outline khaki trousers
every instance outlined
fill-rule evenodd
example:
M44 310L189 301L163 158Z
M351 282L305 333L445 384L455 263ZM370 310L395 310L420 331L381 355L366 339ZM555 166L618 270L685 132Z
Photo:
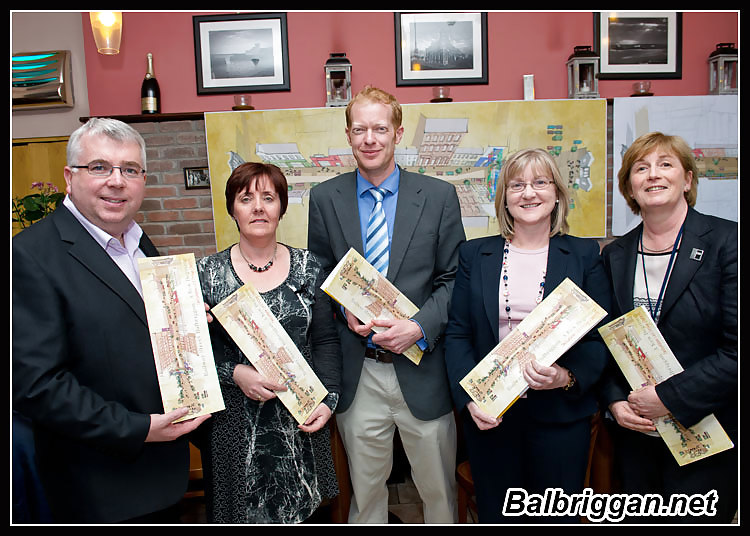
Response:
M388 523L388 492L386 483L391 471L393 460L393 437L397 426L412 471L412 477L423 503L425 523L456 523L457 513L455 471L457 438L455 418L452 412L432 421L422 421L412 415L403 398L393 365L365 358L361 375L353 403L346 411L337 415L337 423L347 454L353 491L348 523Z

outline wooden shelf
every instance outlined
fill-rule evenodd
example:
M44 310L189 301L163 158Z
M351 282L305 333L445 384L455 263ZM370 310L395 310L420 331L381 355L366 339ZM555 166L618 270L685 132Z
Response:
M170 121L197 120L204 120L204 112L188 112L186 113L172 113L150 114L127 115L113 116L95 116L98 117L106 117L119 120L125 123L163 122ZM80 117L79 119L83 124L91 117Z

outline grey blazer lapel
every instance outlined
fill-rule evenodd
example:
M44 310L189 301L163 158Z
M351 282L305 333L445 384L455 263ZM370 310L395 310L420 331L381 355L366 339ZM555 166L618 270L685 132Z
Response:
M53 215L62 240L71 244L68 253L73 257L86 269L105 284L117 295L127 303L146 326L147 323L143 299L130 281L104 250L65 207L61 207ZM147 255L156 251L148 240L150 247ZM85 295L80 299L88 299Z
M389 255L388 279L394 281L397 276L423 211L425 203L425 195L421 188L410 178L409 173L402 170L400 177L398 199Z
M364 255L364 248L360 231L358 203L356 188L356 173L351 173L350 180L340 181L336 190L336 195L333 199L333 207L341 229L346 241L346 251L350 247L354 247L360 254Z

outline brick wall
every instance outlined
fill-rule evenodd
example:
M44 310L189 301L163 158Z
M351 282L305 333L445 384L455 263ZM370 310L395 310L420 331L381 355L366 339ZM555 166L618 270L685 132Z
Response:
M146 142L147 152L147 191L137 221L152 240L162 255L173 255L193 252L197 259L216 252L211 195L210 189L186 189L183 168L208 166L204 120L183 120L174 121L135 123L131 125L140 132Z

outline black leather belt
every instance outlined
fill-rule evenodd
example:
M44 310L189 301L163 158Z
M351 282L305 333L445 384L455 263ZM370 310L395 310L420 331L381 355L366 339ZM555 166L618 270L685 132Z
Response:
M386 350L379 348L366 347L365 352L365 357L381 362L386 363L393 363L394 358L396 354Z

